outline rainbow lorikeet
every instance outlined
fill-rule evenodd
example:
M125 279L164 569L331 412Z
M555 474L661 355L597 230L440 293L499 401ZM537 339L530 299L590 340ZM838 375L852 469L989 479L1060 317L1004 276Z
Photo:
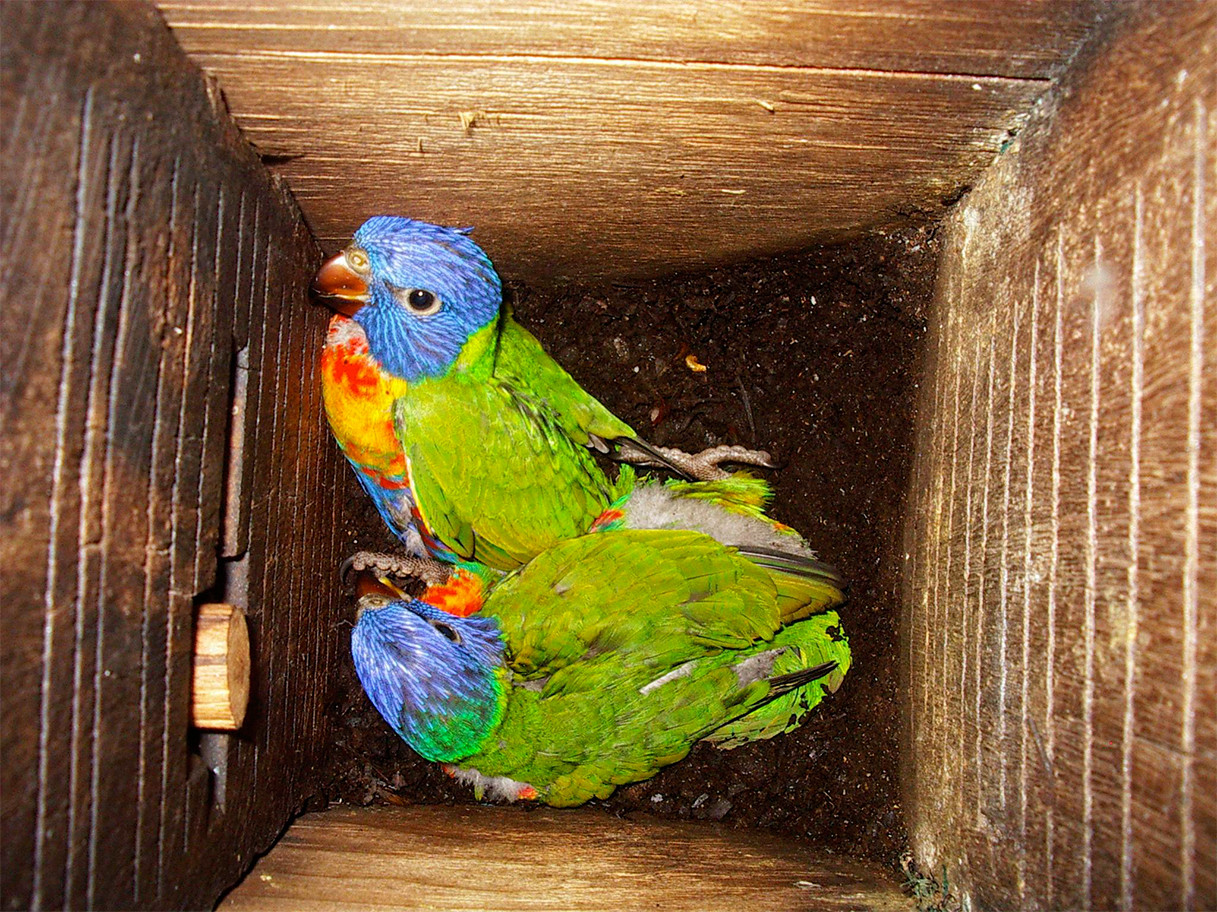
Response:
M770 464L767 453L722 446L694 456L650 446L577 384L512 317L502 301L501 282L486 254L462 231L398 217L380 216L365 221L345 251L325 263L314 281L313 291L352 322L334 318L323 357L323 394L332 430L384 519L412 552L450 561L471 560L502 570L515 568L557 541L584 533L602 513L634 488L632 472L610 482L592 453L616 447L621 458L641 464L663 464L707 478L722 479L721 460Z
M491 584L475 613L462 617L428 591L419 599L373 592L362 596L352 639L353 660L366 693L390 726L423 757L444 763L479 794L505 799L534 798L555 806L570 806L610 794L618 785L644 779L681 758L702 738L730 747L790 730L830 691L836 691L852 660L835 606L843 600L840 581L830 569L813 561L779 570L757 562L743 549L728 548L701 533L675 530L615 530L565 540L548 549L523 568Z

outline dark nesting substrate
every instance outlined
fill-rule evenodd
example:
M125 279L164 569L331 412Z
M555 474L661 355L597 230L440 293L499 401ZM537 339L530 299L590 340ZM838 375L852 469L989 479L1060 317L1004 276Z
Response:
M893 862L906 840L898 792L899 677L898 658L900 531L912 454L912 417L927 308L933 289L937 248L933 225L924 225L797 254L656 280L546 293L515 286L508 289L518 317L582 385L654 443L692 450L724 443L769 449L782 467L762 472L774 485L772 516L800 530L816 550L848 578L850 602L842 612L856 663L842 690L816 709L797 732L725 752L700 743L685 760L600 802L606 812L714 820L811 838L834 849ZM472 802L471 793L419 758L392 734L364 697L345 653L330 704L338 737L333 747L339 770L328 798L349 803ZM392 542L350 476L347 520L360 547L392 548ZM690 356L706 370L690 369Z

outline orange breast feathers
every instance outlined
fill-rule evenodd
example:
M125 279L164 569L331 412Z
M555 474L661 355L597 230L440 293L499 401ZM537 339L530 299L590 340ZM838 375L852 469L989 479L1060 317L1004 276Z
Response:
M323 401L333 434L348 459L380 482L406 482L406 469L404 455L394 433L391 411L392 402L407 390L406 381L386 375L369 353L367 340L362 329L354 320L339 314L331 319L322 356L322 387Z

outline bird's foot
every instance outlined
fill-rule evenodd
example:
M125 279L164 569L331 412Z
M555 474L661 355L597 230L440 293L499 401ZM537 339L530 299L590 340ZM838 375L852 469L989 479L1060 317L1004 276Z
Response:
M767 451L750 449L740 446L722 445L706 449L696 454L690 454L676 448L654 447L655 451L672 466L676 467L697 481L714 481L729 478L730 473L720 467L724 462L773 468L779 467ZM634 465L652 467L665 467L645 451L631 448L622 452L620 459Z
M449 564L424 558L406 556L379 552L359 551L345 559L341 564L340 571L341 578L345 581L351 573L363 571L409 579L419 579L429 586L438 585L446 582L452 569Z

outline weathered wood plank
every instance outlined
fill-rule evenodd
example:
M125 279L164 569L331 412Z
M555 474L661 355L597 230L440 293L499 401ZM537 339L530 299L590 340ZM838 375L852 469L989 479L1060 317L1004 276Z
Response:
M235 300L233 293L235 278L228 264L234 264L239 238L239 229L235 222L241 211L227 198L234 192L218 181L211 189L207 206L214 216L214 233L211 239L212 254L208 265L210 274L204 280L212 287L210 309L215 314L208 343L211 370L204 402L202 441L202 459L199 478L200 509L196 534L195 589L202 590L204 581L215 579L225 490L223 474L227 466L229 424L232 420L231 386L235 369L234 336L232 330Z
M1055 752L1056 620L1058 597L1060 534L1060 489L1063 345L1061 274L1057 255L1058 237L1052 229L1037 224L1032 239L1039 249L1031 264L1032 274L1030 292L1034 330L1028 354L1029 370L1035 371L1029 394L1034 397L1033 421L1027 432L1031 479L1026 510L1032 528L1027 588L1029 660L1025 682L1028 698L1026 714L1022 721L1030 740L1025 752L1028 784L1027 811L1029 825L1023 836L1026 870L1043 872L1042 903L1053 907L1056 775L1050 759Z
M228 289L233 301L232 311L233 367L231 376L232 390L224 474L225 483L220 540L220 557L232 559L243 555L248 546L249 464L244 451L248 404L249 366L249 326L253 291L256 226L256 209L246 192L241 192L236 212L232 216L232 230L237 232L236 244L230 246L232 257L221 270L221 287Z
M1214 789L1217 754L1210 748L1214 715L1209 626L1217 608L1211 585L1217 488L1213 482L1217 427L1200 417L1213 397L1213 280L1206 254L1213 242L1217 19L1208 5L1147 6L1087 55L1008 156L998 162L949 223L932 335L936 339L921 417L926 435L914 476L924 491L954 488L969 519L963 539L944 528L932 506L911 521L907 539L917 554L906 584L906 621L915 641L942 613L931 613L958 561L974 568L974 583L957 596L966 619L943 640L926 639L913 662L914 717L908 778L911 838L918 856L932 870L947 866L976 904L1030 908L1207 908L1217 903ZM955 439L944 388L982 389L962 440ZM963 713L933 675L935 666L951 667L959 654L965 664ZM977 481L961 494L949 480L963 472ZM1140 52L1148 45L1164 51L1151 61Z
M1198 416L1202 397L1217 375L1217 357L1205 338L1203 313L1213 309L1211 259L1206 267L1203 252L1214 247L1214 220L1204 212L1214 208L1217 124L1209 114L1217 105L1217 92L1210 91L1167 122L1158 150L1163 162L1140 182L1144 327L1142 403L1143 421L1140 445L1140 525L1147 535L1168 537L1170 547L1139 549L1137 579L1146 604L1141 608L1136 643L1136 701L1133 708L1130 782L1134 785L1130 813L1137 822L1130 835L1130 876L1158 884L1150 902L1199 908L1217 901L1217 841L1196 839L1206 826L1212 834L1213 791L1199 792L1196 772L1217 766L1217 753L1202 751L1195 739L1197 720L1214 716L1214 689L1199 691L1203 654L1214 655L1201 616L1213 617L1215 590L1199 588L1201 554L1210 568L1217 539L1200 537L1213 527L1200 522L1201 511L1212 514L1217 487L1212 481L1217 427ZM1161 679L1176 682L1174 687L1159 686Z
M260 200L247 204L243 197L240 243L243 256L238 275L240 283L235 306L233 324L234 343L237 347L236 381L238 392L233 401L234 412L230 446L230 463L226 472L227 500L225 509L223 556L233 558L243 557L248 547L254 447L256 440L257 415L251 412L259 400L260 372L253 356L261 350L263 327L261 303L265 293L266 265L266 239L261 229L264 221Z
M367 215L389 211L479 227L479 238L506 275L536 284L667 271L797 248L901 220L902 214L941 211L989 165L1091 24L1099 7L1089 2L939 4L916 2L702 4L680 11L625 2L453 4L396 2L244 5L163 0L161 7L190 54L219 79L241 128L287 179L324 245L341 245Z
M234 338L260 346L265 333L234 324L239 284L247 290L240 320L250 321L250 293L288 298L270 334L290 340L292 364L263 407L283 424L285 438L310 442L280 454L306 484L338 469L337 453L321 444L317 392L304 390L306 349L325 319L302 301L318 253L294 209L221 113L219 96L181 52L152 8L141 4L9 3L0 8L6 156L0 237L25 253L0 264L0 288L24 331L3 335L2 460L11 479L2 504L3 742L3 905L7 908L108 907L197 907L211 904L317 786L323 746L301 730L289 744L264 728L256 733L267 759L257 776L241 765L224 785L242 815L225 816L211 772L193 748L187 720L195 597L216 584ZM336 542L330 537L336 492L279 491L237 459L234 467L273 522L290 526L301 545L276 570L275 585L295 595L266 616L253 661L283 668L284 654L317 652L331 633ZM294 721L317 718L325 668L269 680L269 702L292 707ZM245 564L233 564L218 580L246 600ZM268 539L258 531L251 545L264 569ZM267 290L265 260L274 249L274 288Z
M1097 597L1092 576L1092 562L1097 546L1093 540L1089 471L1098 454L1090 436L1097 415L1092 410L1092 351L1091 329L1092 293L1088 293L1089 280L1094 276L1093 227L1070 225L1068 236L1062 236L1058 264L1064 295L1058 306L1062 308L1062 332L1069 364L1062 374L1061 423L1061 481L1059 491L1059 556L1057 629L1060 640L1055 662L1054 722L1057 738L1053 759L1056 775L1055 873L1057 901L1068 907L1089 907L1093 843L1092 764L1094 642L1093 621Z
M0 889L8 909L43 891L62 904L68 806L66 789L47 789L46 784L68 780L67 750L48 753L39 736L51 726L60 733L71 730L75 565L59 558L74 551L79 529L79 501L72 497L79 460L79 428L74 418L83 411L82 388L72 363L85 360L92 324L76 297L56 292L70 286L75 257L38 245L41 236L78 236L85 243L84 216L97 205L98 165L86 140L89 109L85 104L50 106L31 103L30 98L56 94L72 76L63 66L34 70L21 67L16 47L47 40L50 27L27 9L9 6L1 10L3 39L0 43L0 97L10 125L2 137L5 161L21 163L0 177L0 230L8 249L28 251L27 257L4 257L0 263L0 285L12 302L7 318L24 331L0 334L0 351L7 368L0 379L0 463L11 482L0 488L4 533L0 538L0 561L3 565L3 634L0 638L0 688L7 695L0 744L4 759L0 784L5 862L0 868ZM77 193L60 185L64 174L75 177Z
M322 66L312 59L250 54L237 60L199 56L223 84L237 114L255 105L275 115L239 118L256 147L285 161L277 170L288 180L324 244L340 245L367 215L389 210L477 225L482 240L506 274L544 283L603 274L679 268L789 249L898 220L902 211L938 210L986 166L1019 123L1043 84L880 73L832 73L690 65L504 61L485 68L446 58L333 57ZM340 128L354 117L362 123L359 132ZM324 152L313 152L315 137L324 137ZM350 94L334 93L334 84L352 87ZM392 119L371 115L372 111L394 111Z
M335 0L300 5L280 1L251 7L222 0L162 0L159 4L187 51L242 53L257 47L277 50L476 55L498 55L653 60L1048 78L1059 72L1065 51L1085 32L1093 17L1093 3L956 2L946 6L927 0L873 0L751 3L746 7L720 2L703 2L669 10L617 0L573 3L517 2L400 3L393 0L371 0L354 5Z
M843 909L904 910L912 906L887 873L873 865L826 856L807 845L759 833L702 825L613 818L595 811L556 812L478 807L418 807L414 808L336 809L300 818L277 845L221 904L222 909L488 909L500 910L581 909L754 910Z
M133 746L141 741L140 686L142 682L143 632L142 618L146 591L145 562L149 512L146 480L150 474L154 416L151 408L132 408L131 403L148 403L156 387L157 353L151 322L156 308L146 296L141 277L142 254L140 239L148 227L139 221L146 168L139 136L128 137L116 130L113 182L118 190L115 211L107 213L112 240L106 268L113 273L113 292L120 308L113 358L102 394L106 403L104 474L99 489L102 499L100 551L103 560L98 597L97 697L94 709L93 802L89 831L90 906L94 897L134 895L139 818L131 805L131 771L127 767Z
M153 252L147 257L150 342L156 346L156 389L149 395L154 416L147 487L148 516L142 632L139 768L137 799L140 834L135 856L136 883L135 900L149 905L158 894L163 851L164 812L170 772L166 657L171 610L172 500L177 435L182 390L180 382L186 342L184 332L187 297L172 292L181 287L173 270L180 260L171 253L182 248L178 217L180 160L155 159L155 175L143 183L141 223L159 226L148 243Z
M189 455L198 452L194 442L199 435L196 388L191 405L191 388L187 380L194 362L197 388L199 373L199 335L191 331L199 307L198 296L206 291L195 286L198 245L198 177L189 160L179 153L173 188L172 237L168 255L168 273L171 296L182 303L171 333L180 337L180 357L175 360L166 382L175 389L175 411L166 416L172 442L168 457L173 467L168 479L165 509L171 531L166 551L169 578L165 619L164 724L162 730L162 800L160 830L161 865L157 871L157 896L173 893L173 876L168 864L183 854L189 767L189 746L180 735L188 726L189 669L194 585L193 535L197 527L197 462Z

